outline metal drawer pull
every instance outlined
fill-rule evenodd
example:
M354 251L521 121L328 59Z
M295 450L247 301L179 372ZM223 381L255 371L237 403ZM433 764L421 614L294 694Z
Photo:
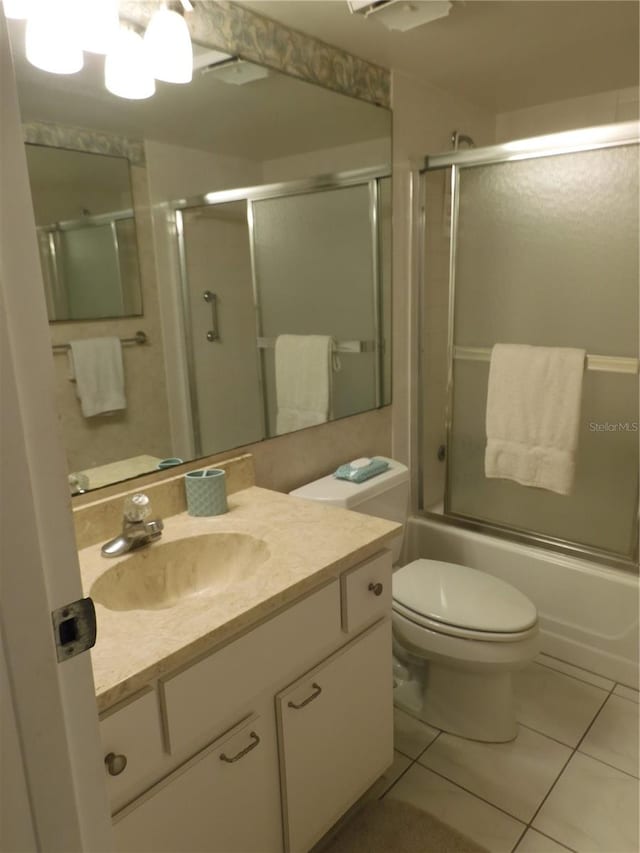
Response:
M217 295L209 290L204 290L203 297L204 301L210 304L212 313L212 328L206 333L206 337L209 342L214 342L220 340L218 323L217 300Z
M104 761L109 775L114 776L120 775L125 769L127 765L127 759L125 755L121 754L115 754L114 752L110 752L105 757Z
M235 756L229 757L224 753L220 753L220 760L229 763L233 763L239 760L255 748L260 742L259 736L254 731L250 731L250 736L253 741L251 744L236 754Z
M315 681L312 685L314 692L301 703L297 704L292 701L288 701L288 707L295 709L300 709L306 706L318 697L322 693L322 688Z
M380 596L383 591L383 583L375 583L371 582L368 586L368 590L373 592L375 596Z

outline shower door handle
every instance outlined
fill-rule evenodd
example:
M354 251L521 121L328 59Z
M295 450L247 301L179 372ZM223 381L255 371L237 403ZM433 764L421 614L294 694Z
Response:
M218 324L217 299L216 294L208 290L204 290L203 297L204 301L210 304L212 313L212 328L206 333L206 337L209 342L219 341L220 339Z

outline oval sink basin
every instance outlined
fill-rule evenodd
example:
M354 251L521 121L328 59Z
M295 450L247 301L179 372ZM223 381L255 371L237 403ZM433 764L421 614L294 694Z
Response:
M257 567L269 558L269 549L265 542L247 534L219 532L149 546L133 552L104 573L92 585L90 593L94 601L113 611L150 610L170 608L192 596L204 593L218 594L235 585L250 581Z

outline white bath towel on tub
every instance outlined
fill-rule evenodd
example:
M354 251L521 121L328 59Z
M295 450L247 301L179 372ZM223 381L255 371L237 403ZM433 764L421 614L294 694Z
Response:
M523 485L541 488L565 495L570 493L574 479L585 356L585 350L570 348L553 348L506 344L496 344L492 350L488 389L486 419L487 441L485 456L485 477L511 479Z
M275 375L276 381L277 415L276 432L280 434L326 422L331 415L332 391L332 356L335 342L331 336L311 335L281 335L276 338L275 347Z

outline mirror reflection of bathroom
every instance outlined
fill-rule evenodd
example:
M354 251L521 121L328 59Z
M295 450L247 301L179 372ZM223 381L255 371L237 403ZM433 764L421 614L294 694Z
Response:
M149 100L126 100L105 91L100 56L89 54L83 69L63 82L30 64L24 54L25 21L9 22L14 55L57 382L56 392L73 494L157 470L168 459L187 461L388 405L391 399L391 243L390 112L384 108L195 43L193 80L187 86L164 86ZM85 405L96 363L119 376L120 387Z

